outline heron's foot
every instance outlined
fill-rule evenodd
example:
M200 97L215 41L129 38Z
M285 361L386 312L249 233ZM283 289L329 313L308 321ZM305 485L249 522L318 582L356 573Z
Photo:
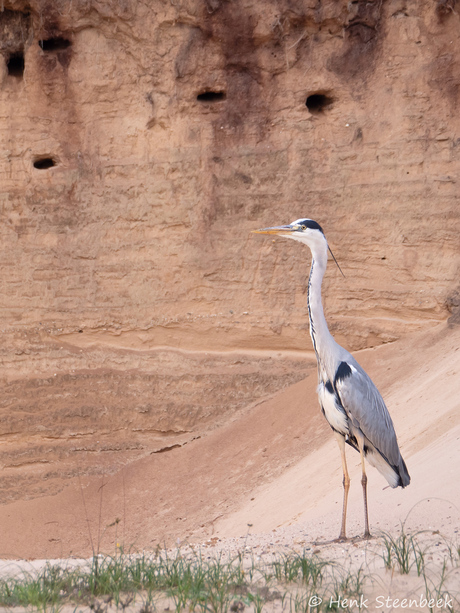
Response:
M338 543L354 543L358 542L362 540L369 540L375 538L369 533L371 532L365 532L363 536L359 535L348 537L341 535L336 539L331 542Z
M313 541L312 544L316 547L325 547L328 545L334 545L339 542L344 543L344 542L349 539L345 539L345 541L339 541L339 539L330 539L327 541Z
M343 543L348 541L349 539L346 535L346 534L341 533L337 538L332 541L332 542L339 543Z
M315 546L325 546L332 545L338 543L344 543L350 540L346 537L342 537L344 538L338 537L340 538L325 540L316 540L311 543Z

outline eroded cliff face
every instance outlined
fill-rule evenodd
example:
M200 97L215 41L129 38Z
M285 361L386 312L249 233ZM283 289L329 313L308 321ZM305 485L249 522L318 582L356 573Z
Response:
M301 358L277 356L276 350L311 350L307 323L306 292L310 253L299 244L249 235L251 229L310 216L321 223L346 277L330 266L323 285L326 314L335 337L351 350L386 342L446 318L458 307L459 240L458 171L460 164L460 120L458 116L460 61L459 15L454 1L416 0L257 0L98 1L94 0L4 0L0 14L1 204L2 409L3 459L10 481L18 484L17 469L31 463L42 477L53 478L56 440L65 442L58 458L74 458L97 471L105 444L132 456L153 452L167 432L167 447L254 400L306 375ZM276 352L266 355L205 357L206 352L263 350Z

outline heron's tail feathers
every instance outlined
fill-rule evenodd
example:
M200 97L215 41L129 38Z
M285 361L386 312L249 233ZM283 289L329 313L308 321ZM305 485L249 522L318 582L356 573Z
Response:
M399 468L400 479L400 483L397 484L404 488L409 485L411 480L410 476L407 469L405 462L401 456L401 458Z
M395 488L399 486L403 488L410 484L410 477L405 463L402 457L400 456L399 466L391 465L388 461L378 450L369 448L366 454L366 458L370 464L376 468L384 476L391 487Z

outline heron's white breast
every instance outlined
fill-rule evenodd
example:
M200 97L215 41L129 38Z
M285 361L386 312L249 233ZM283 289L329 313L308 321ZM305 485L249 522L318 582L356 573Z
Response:
M324 411L326 419L333 429L345 435L349 435L348 421L347 417L342 408L337 405L336 398L334 394L328 391L323 382L320 382L318 389L318 395L320 404Z

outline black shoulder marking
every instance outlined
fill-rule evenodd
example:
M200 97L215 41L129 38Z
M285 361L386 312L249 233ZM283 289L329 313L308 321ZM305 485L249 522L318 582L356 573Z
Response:
M332 394L334 393L334 389L332 383L328 380L325 385L326 390L330 393Z
M304 226L307 228L314 230L319 230L324 236L324 232L320 224L313 220L309 219L299 220L299 225Z
M337 383L337 382L345 379L350 376L351 376L352 372L351 368L347 362L342 361L339 365L336 372L334 380L334 387Z

